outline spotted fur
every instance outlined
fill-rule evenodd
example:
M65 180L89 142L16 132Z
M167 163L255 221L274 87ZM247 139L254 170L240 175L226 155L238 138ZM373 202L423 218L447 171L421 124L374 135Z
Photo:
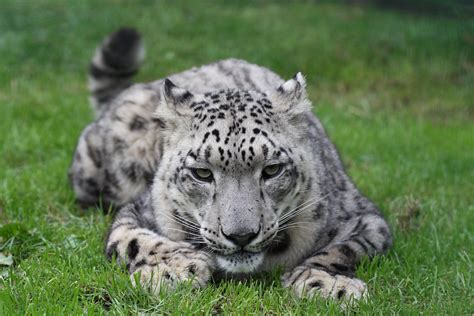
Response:
M287 271L282 277L283 285L292 289L300 296L317 294L338 298L348 297L361 298L367 290L364 283L353 278L355 267L362 257L383 253L391 246L390 230L375 205L360 193L345 172L336 151L319 121L311 112L311 104L307 97L305 80L300 73L286 82L268 69L239 60L231 59L189 70L152 83L130 85L129 77L114 75L118 73L130 74L137 69L141 49L138 32L121 30L107 38L96 52L91 68L91 80L96 86L111 87L112 91L104 90L91 90L99 116L81 135L69 174L78 200L83 206L101 202L121 207L114 219L107 238L106 255L125 263L132 275L140 271L140 282L156 292L164 282L170 286L186 280L203 287L211 277L245 277L280 266ZM124 51L121 63L110 72L107 65L116 64L107 60L118 54L107 54L114 46Z

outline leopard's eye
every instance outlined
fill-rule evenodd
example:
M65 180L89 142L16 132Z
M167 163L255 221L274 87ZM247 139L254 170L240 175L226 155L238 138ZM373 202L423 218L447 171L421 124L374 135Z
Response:
M206 182L212 182L213 178L212 172L208 169L200 168L193 168L195 169L191 169L193 176L198 180Z
M272 178L277 176L282 172L283 168L281 164L275 164L267 166L263 169L262 174L263 178L266 179Z

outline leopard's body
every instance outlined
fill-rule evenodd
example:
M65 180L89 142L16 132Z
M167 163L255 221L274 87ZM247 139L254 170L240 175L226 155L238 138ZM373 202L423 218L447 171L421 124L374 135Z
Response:
M374 204L361 194L346 174L335 149L317 118L312 114L306 94L304 77L300 74L286 82L268 69L239 60L231 59L189 70L152 83L131 85L129 79L138 69L141 53L139 36L134 30L124 29L110 36L96 52L91 66L90 85L98 117L81 135L70 172L70 177L79 202L86 205L101 202L122 206L115 217L107 237L106 254L126 263L131 274L141 272L140 281L156 291L162 282L170 284L189 279L201 287L213 276L247 276L279 266L287 271L282 277L284 285L293 289L300 295L319 293L324 296L360 298L365 292L365 283L352 278L356 263L364 256L371 256L386 251L391 244L389 228Z

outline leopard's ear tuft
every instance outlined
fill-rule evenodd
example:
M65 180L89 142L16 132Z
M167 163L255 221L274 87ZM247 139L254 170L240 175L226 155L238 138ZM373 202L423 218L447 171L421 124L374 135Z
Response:
M281 85L277 90L282 96L289 97L287 96L293 97L297 97L301 96L301 92L305 92L306 85L306 81L301 72L297 72L292 78Z
M276 108L278 112L282 113L286 113L296 115L310 110L310 103L307 97L306 88L306 82L304 77L299 71L293 78L285 82L279 87L276 90Z
M185 89L181 88L176 85L169 79L164 79L161 89L161 101L153 115L153 119L159 123L159 126L169 128L173 128L179 125L185 126L188 124L184 122L192 116L190 105L193 101L195 97L192 93Z
M173 104L177 106L188 103L193 97L193 95L187 90L179 87L175 85L172 81L167 78L164 81L162 88L162 94L166 102L169 103Z

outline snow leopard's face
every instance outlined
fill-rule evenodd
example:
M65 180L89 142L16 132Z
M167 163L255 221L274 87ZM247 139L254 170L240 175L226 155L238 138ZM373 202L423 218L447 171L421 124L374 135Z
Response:
M164 154L155 181L153 196L160 222L168 224L163 225L165 234L172 238L187 240L214 253L219 267L225 271L233 273L246 273L258 270L266 254L280 250L288 244L287 236L281 226L285 221L285 216L301 198L300 193L306 191L309 180L304 176L307 171L298 147L296 134L288 130L287 114L282 115L282 110L291 111L290 105L277 103L292 103L304 85L294 78L281 87L280 94L293 93L277 100L262 93L230 90L198 96L194 96L166 80L164 90L164 101L155 116L164 124ZM282 88L293 88L289 93Z

